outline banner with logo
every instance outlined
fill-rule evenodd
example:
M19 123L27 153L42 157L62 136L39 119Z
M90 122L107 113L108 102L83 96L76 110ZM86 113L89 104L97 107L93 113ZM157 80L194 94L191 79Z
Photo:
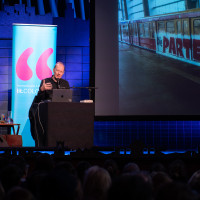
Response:
M41 80L48 77L52 76L52 70L56 62L56 49L57 27L53 25L23 24L13 24L13 38L12 61L12 114L13 122L21 124L19 134L22 134L23 146L34 146L35 144L32 138L30 130L30 124L28 116L29 109L36 94L37 94Z

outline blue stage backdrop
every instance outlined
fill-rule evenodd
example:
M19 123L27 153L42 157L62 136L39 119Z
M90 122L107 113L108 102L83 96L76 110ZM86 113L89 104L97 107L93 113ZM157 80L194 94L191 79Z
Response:
M34 98L38 91L41 80L48 77L52 76L52 70L55 64L56 60L56 47L57 27L53 25L23 24L13 24L13 40L12 63L12 116L15 123L21 123L20 131L23 141L23 146L34 146L34 142L31 136L30 129L30 124L28 116L29 109Z

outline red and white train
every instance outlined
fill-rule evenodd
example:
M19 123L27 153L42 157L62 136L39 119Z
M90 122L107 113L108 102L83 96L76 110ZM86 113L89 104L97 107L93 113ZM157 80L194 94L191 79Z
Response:
M181 60L187 62L200 66L200 9L193 10L175 13L165 15L161 15L150 17L148 17L137 20L120 22L119 25L119 41L151 50L155 51L157 53L161 54Z

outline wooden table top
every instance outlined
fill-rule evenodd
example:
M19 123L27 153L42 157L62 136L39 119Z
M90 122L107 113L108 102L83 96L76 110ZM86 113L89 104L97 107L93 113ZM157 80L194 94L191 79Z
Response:
M13 123L1 123L0 121L0 126L10 126L19 125L21 124Z

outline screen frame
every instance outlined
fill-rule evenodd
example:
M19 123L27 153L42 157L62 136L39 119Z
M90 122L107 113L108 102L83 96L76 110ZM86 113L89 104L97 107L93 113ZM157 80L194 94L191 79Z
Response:
M99 11L98 5L104 6L108 3L107 9L103 9L102 15L110 15L111 11L108 13L105 12L112 8L115 11L118 17L118 1L116 0L108 0L110 1L102 0L95 0L90 2L90 42L90 86L97 88L92 94L91 98L95 101L95 120L100 121L106 121L106 120L110 121L114 120L115 121L120 121L124 120L129 121L134 121L138 120L145 121L145 120L150 121L175 121L173 120L180 121L189 121L193 120L197 121L200 120L200 115L160 115L119 115L119 108L116 108L116 104L111 108L108 109L109 106L106 105L105 109L106 111L110 110L114 110L114 113L111 114L107 113L99 112L100 109L102 109L103 104L109 102L106 100L111 100L111 102L116 99L116 94L118 94L117 104L119 101L119 86L116 90L116 87L114 93L109 93L109 87L105 87L110 85L110 81L115 84L117 79L119 81L119 65L117 66L118 70L116 74L114 74L118 76L115 80L109 80L109 75L112 74L112 70L117 68L113 68L109 70L106 79L106 83L101 87L98 83L97 79L97 75L99 72L99 67L102 66L102 63L99 63L98 46L97 42L99 42L99 35L96 33L101 29L106 27L106 24L101 23L97 23ZM103 90L105 89L104 93L106 98L101 99L99 100L98 90ZM114 62L119 64L118 56L118 44L117 46L117 56L111 59L115 61ZM105 47L101 49L104 53L102 57L106 56L105 54L113 50L107 50ZM111 27L113 32L116 31L116 27L111 26L109 30L110 32L107 32L107 36L109 36L111 31ZM118 31L118 18L116 16L117 26L117 33ZM105 70L108 68L104 67L109 65L108 62L103 68ZM116 37L118 43L118 32ZM117 6L114 8L114 2ZM106 22L108 23L110 19ZM115 52L116 48L114 51Z

